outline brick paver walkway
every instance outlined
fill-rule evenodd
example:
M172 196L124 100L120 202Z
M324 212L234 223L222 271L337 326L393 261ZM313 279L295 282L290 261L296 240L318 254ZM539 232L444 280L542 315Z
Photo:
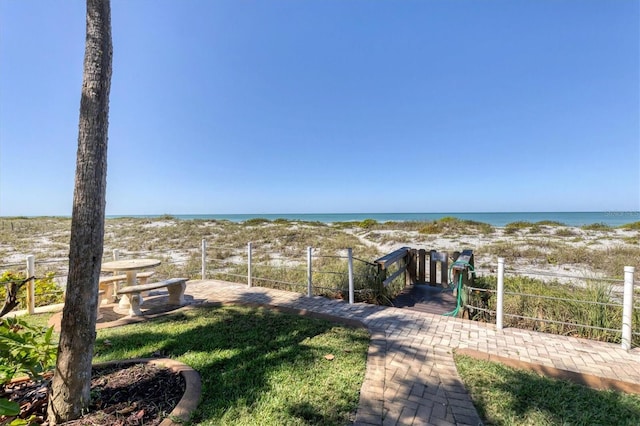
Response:
M481 323L403 309L362 304L350 305L346 302L319 297L308 297L295 293L212 280L188 282L186 293L198 301L261 304L293 309L323 315L328 315L362 323L371 333L366 375L362 388L356 419L356 425L480 425L481 421L458 375L453 359L453 349L477 351L489 357L519 363L533 363L541 370L577 377L593 384L594 376L609 384L628 385L635 390L640 389L640 350L624 351L618 345L515 329L496 330L494 325Z

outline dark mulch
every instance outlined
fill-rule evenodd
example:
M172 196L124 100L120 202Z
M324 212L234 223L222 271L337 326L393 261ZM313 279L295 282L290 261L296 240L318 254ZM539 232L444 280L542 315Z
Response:
M122 366L112 366L101 369L94 369L92 376L90 411L84 417L64 424L75 425L157 426L172 411L184 394L185 384L181 375L168 369L148 364L131 364ZM36 416L35 423L46 425L47 393L50 380L26 381L10 385L5 388L5 395L0 396L21 403L21 418L27 418L32 415ZM4 424L8 419L0 417L0 424Z

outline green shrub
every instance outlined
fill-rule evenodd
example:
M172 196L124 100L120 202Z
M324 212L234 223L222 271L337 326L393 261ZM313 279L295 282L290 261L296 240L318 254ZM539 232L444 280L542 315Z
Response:
M55 273L50 272L45 274L42 278L35 279L34 287L35 289L35 306L45 306L64 302L64 292L54 280ZM0 277L0 300L4 301L6 297L6 288L3 283L18 281L22 281L27 278L25 274L20 272L6 271ZM26 309L27 286L25 283L18 292L19 309Z
M437 234L442 232L442 228L437 221L433 221L435 222L428 223L419 230L420 233L425 234Z
M376 220L368 218L358 223L358 226L361 228L366 229L370 229L377 225L378 223Z
M291 223L292 222L288 219L282 218L278 218L273 221L274 224L290 225Z
M525 221L515 221L517 222L512 222L507 224L504 229L505 234L513 234L520 230L527 229L525 228L529 228L533 225L531 222Z
M0 394L5 394L4 387L13 379L21 375L27 375L33 379L39 379L44 372L48 371L54 366L57 352L57 347L53 340L53 326L46 329L31 326L26 322L18 318L0 318L0 358L2 362L0 366ZM0 397L0 416L17 416L20 412L20 406L16 403Z

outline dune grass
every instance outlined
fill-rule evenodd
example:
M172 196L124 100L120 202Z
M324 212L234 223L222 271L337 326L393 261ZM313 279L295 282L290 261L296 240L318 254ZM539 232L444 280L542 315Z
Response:
M636 425L640 424L640 396L610 391L598 391L567 381L543 377L533 372L515 369L496 363L474 359L468 356L456 355L454 359L459 373L486 425L520 426L533 425Z
M365 330L339 326L328 321L280 313L262 308L232 307L202 307L140 324L98 331L95 362L118 359L159 356L174 358L191 366L201 374L203 386L202 400L193 420L195 424L211 425L304 425L308 424L343 425L353 420L364 375L369 337ZM326 355L334 355L332 360L327 360Z
M584 286L573 285L547 281L521 276L505 276L504 317L505 326L554 334L566 335L614 343L621 343L622 307L621 302L608 283L600 282L596 279L587 281ZM495 294L481 291L475 291L470 294L469 305L474 307L488 309L491 313L480 310L476 311L472 310L472 319L495 323L496 299ZM496 291L497 276L482 276L475 280L474 287ZM633 333L640 333L640 309L633 309ZM640 335L633 334L632 343L634 347L640 345Z

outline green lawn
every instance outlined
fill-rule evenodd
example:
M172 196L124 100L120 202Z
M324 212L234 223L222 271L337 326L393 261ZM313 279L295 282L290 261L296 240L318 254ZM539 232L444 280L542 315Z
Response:
M571 382L543 377L533 372L515 369L496 363L478 360L466 356L456 355L455 359L459 374L470 393L479 413L487 425L511 425L515 426L528 425L624 425L635 426L640 424L640 396L610 391L597 391Z
M218 425L344 425L353 420L365 371L369 335L365 330L344 327L328 321L280 313L263 308L231 307L202 307L139 324L98 331L95 362L136 357L149 357L160 354L188 364L201 374L203 386L202 400L193 420L195 424ZM334 355L333 360L326 360L325 355Z

